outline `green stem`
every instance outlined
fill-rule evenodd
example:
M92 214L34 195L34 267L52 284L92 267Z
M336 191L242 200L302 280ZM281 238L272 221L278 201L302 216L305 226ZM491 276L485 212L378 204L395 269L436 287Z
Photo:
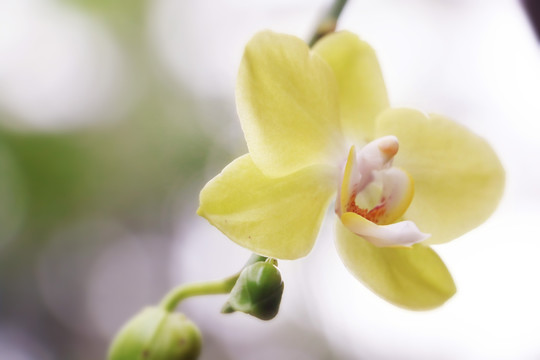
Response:
M185 299L191 297L204 295L227 294L231 291L240 275L241 271L236 274L222 280L187 284L179 286L171 290L163 299L160 304L160 307L169 312L173 312L180 302ZM264 261L268 258L253 254L246 263L243 268L260 261Z
M187 284L179 286L171 290L160 303L160 307L169 312L173 312L180 302L187 298L195 296L221 294L226 294L230 292L234 286L239 276L239 273L222 280Z
M326 35L330 33L335 31L337 24L339 18L348 0L335 0L332 6L329 10L323 17L319 23L316 29L314 34L309 42L309 46L311 47L320 39Z

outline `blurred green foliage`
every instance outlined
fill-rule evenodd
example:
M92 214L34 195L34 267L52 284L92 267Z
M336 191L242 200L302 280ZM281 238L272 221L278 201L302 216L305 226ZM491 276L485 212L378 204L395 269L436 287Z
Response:
M0 170L7 170L0 174L0 222L3 228L21 226L16 234L0 231L0 236L11 237L0 240L0 324L16 323L23 331L47 344L47 350L54 359L88 359L104 357L109 339L92 337L88 338L75 333L48 312L47 305L41 297L39 279L36 273L41 254L62 228L94 219L106 219L145 233L171 234L178 223L180 206L187 199L196 206L197 192L191 189L201 183L208 153L213 142L200 127L199 101L179 84L172 81L143 34L147 28L147 2L142 0L61 0L61 4L74 7L103 23L120 44L129 62L127 77L132 80L134 100L118 119L111 121L100 119L93 124L81 128L51 133L37 130L16 130L11 127L0 125L0 150L6 150L8 164L4 167L0 156ZM102 239L97 238L88 245L88 256L97 256L98 251L89 251L104 245ZM84 307L84 296L75 296L68 287L62 296L80 302L77 306ZM20 121L12 115L2 114L0 124L15 123ZM70 257L71 246L66 246L65 258ZM85 271L73 269L73 277ZM163 260L159 266L167 269L167 262ZM220 154L228 154L227 149L221 149Z
M143 27L139 26L145 22L145 17L147 12L148 0L62 0L69 4L79 7L84 11L96 14L112 24L127 26L131 27L135 29Z

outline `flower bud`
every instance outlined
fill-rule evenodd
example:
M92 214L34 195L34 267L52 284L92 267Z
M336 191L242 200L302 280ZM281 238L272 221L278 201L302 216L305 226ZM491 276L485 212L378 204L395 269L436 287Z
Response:
M130 320L119 332L110 347L108 360L132 360L136 359L153 360L196 360L201 350L201 335L195 324L179 313L170 313L158 307L147 307Z
M240 311L251 315L263 320L270 320L278 313L284 286L279 269L272 263L267 261L265 262L258 262L244 268L231 292L228 300L221 311L224 313L230 313L236 311Z

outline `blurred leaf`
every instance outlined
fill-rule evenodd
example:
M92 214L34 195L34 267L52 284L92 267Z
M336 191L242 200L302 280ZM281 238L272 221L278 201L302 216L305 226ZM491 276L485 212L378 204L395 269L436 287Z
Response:
M29 201L28 206L28 217L38 223L51 221L56 218L72 215L80 210L80 200L85 190L81 184L85 178L89 162L88 156L78 144L68 137L59 135L25 135L2 133L1 138L11 149L19 167Z
M148 0L63 0L64 2L78 6L83 10L95 13L115 23L132 24L142 24L146 14L147 4Z

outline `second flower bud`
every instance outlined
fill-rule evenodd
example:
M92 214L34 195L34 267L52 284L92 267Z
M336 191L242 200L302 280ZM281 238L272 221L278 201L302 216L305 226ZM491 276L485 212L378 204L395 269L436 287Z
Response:
M240 311L251 315L263 320L269 320L275 317L278 313L284 286L279 269L273 264L278 263L274 260L269 260L262 262L257 262L244 268L231 292L228 300L221 311L224 313L230 313L236 311Z

